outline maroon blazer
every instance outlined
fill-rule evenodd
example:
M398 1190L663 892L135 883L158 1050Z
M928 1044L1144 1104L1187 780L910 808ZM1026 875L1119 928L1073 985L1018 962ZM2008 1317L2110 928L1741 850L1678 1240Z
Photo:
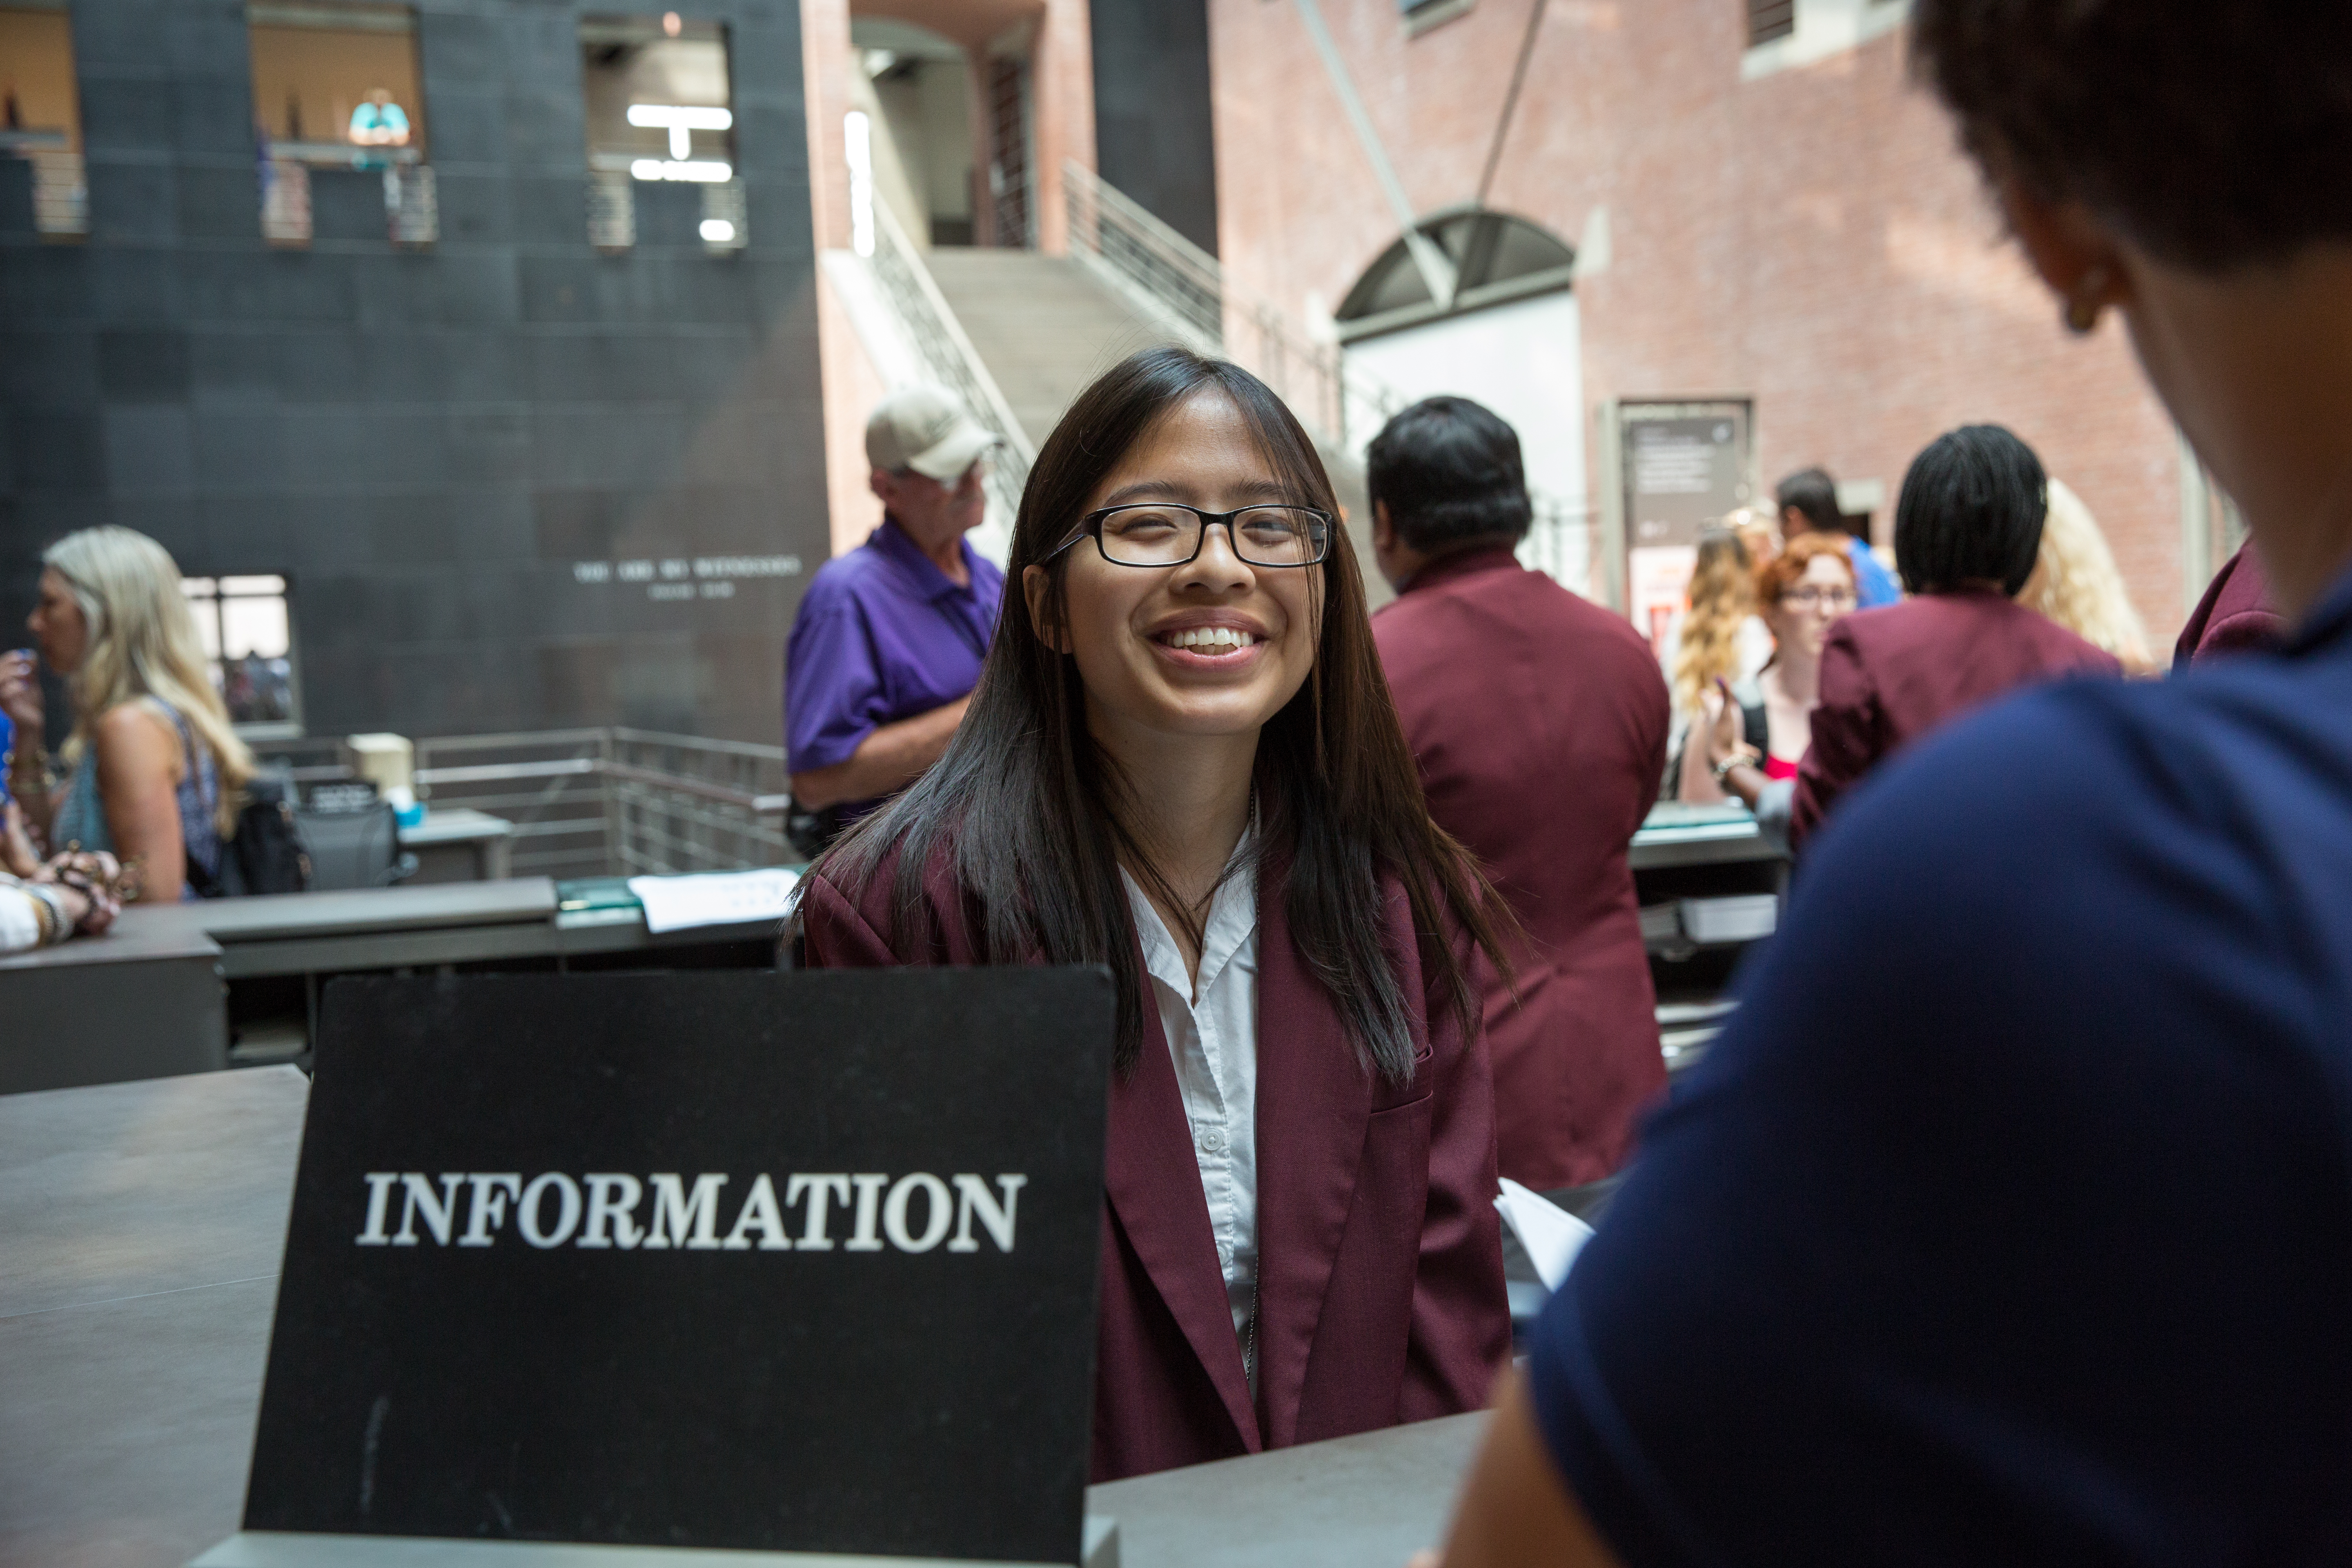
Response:
M1924 594L1896 605L1849 614L1831 626L1821 660L1820 702L1811 718L1811 740L1796 783L1790 833L1792 847L1811 832L1835 800L1880 761L1924 733L1972 708L2026 685L2074 673L2121 677L2122 666L2114 657L2039 614L1989 588Z
M2176 673L2196 661L2225 654L2283 649L2288 636L2287 622L2270 598L2267 582L2259 559L2250 543L2243 545L2216 574L2176 642L2174 667Z
M1511 1346L1496 1197L1492 1086L1483 1041L1464 1038L1448 1008L1432 1005L1422 974L1430 946L1415 938L1402 886L1390 883L1382 913L1406 963L1404 982L1418 1052L1412 1082L1399 1089L1364 1068L1333 1006L1288 938L1279 866L1270 857L1260 871L1256 1121L1259 1265L1258 1395L1252 1401L1171 1053L1147 991L1140 1062L1110 1087L1091 1476L1106 1480L1481 1408ZM889 942L889 867L856 906L820 874L809 877L801 908L810 965L972 964L977 957L962 898L940 855L924 889L937 942L904 956Z
M1629 1153L1637 1114L1665 1085L1653 984L1628 857L1629 842L1656 798L1664 766L1670 703L1656 659L1630 624L1520 565L1508 548L1466 552L1429 563L1373 621L1374 637L1436 822L1471 849L1512 907L1528 940L1514 954L1516 994L1487 972L1485 1020L1496 1085L1499 1170L1538 1191L1580 1184L1611 1174Z

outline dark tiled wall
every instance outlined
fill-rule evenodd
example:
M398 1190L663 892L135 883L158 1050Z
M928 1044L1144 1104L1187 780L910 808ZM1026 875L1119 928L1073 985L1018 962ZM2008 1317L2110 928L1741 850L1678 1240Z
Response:
M1213 255L1217 253L1217 214L1206 0L1090 0L1097 165L1101 177Z
M828 552L798 6L790 0L728 0L690 12L730 25L739 166L747 184L749 247L714 258L694 237L692 190L655 189L634 254L601 257L587 245L578 16L667 7L503 0L422 0L418 40L442 237L429 251L397 251L385 237L379 182L362 174L313 174L317 237L308 252L262 244L244 8L236 0L75 0L71 11L89 163L91 233L83 244L41 243L30 235L23 177L0 182L0 647L17 646L43 545L73 528L113 521L159 538L190 574L281 572L293 579L307 722L314 735L383 729L426 736L611 722L763 742L777 740L782 642L803 584ZM655 600L643 584L578 582L576 562L799 555L803 576L740 579L726 599Z

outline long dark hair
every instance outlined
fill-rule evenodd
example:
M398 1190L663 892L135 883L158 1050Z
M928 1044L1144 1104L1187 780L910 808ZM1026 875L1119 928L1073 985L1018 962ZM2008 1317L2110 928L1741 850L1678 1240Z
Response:
M1276 395L1245 370L1173 346L1137 353L1087 388L1056 426L1033 467L1014 527L998 626L969 710L942 759L908 791L832 848L815 869L856 901L896 852L888 941L908 961L933 952L922 880L936 854L947 853L982 961L1107 964L1117 980L1119 1024L1114 1060L1124 1072L1140 1058L1145 988L1119 864L1161 892L1168 885L1118 809L1129 792L1087 731L1076 663L1038 636L1021 591L1025 568L1046 562L1052 583L1042 613L1049 625L1064 624L1068 553L1046 560L1076 524L1101 480L1156 421L1193 394L1212 388L1232 401L1295 501L1338 514L1337 500L1313 444ZM1479 999L1453 932L1460 930L1504 966L1497 925L1509 916L1462 847L1433 823L1372 643L1360 574L1345 531L1335 529L1331 555L1314 572L1321 615L1314 668L1299 692L1264 726L1255 776L1265 851L1288 857L1286 909L1292 939L1369 1065L1397 1084L1413 1075L1411 1011L1380 914L1383 870L1401 878L1417 931L1429 935L1436 979L1467 1034L1475 1025Z

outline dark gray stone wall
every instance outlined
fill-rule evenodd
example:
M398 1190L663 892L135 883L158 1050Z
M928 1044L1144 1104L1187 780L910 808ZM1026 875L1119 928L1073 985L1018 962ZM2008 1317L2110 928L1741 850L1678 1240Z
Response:
M1090 0L1097 171L1109 183L1213 255L1217 253L1216 195L1206 0Z
M803 584L829 552L798 7L792 0L717 0L692 12L729 25L739 169L747 184L747 248L718 257L655 209L633 254L600 256L587 243L579 16L644 8L530 0L423 0L417 36L442 238L423 252L391 246L372 175L314 174L318 237L307 252L273 249L261 241L245 12L239 0L74 0L71 12L88 153L91 231L85 243L41 243L20 219L21 181L0 184L0 647L18 646L43 546L71 529L111 521L153 535L191 575L281 572L292 581L306 724L313 735L379 729L429 736L613 722L772 743L779 736L782 646ZM802 574L735 580L730 597L657 598L646 582L583 582L580 563L798 555Z

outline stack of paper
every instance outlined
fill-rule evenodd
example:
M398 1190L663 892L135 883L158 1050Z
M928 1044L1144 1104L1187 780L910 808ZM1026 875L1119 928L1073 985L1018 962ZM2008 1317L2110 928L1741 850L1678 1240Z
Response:
M1501 1194L1495 1201L1506 1222L1511 1226L1548 1290L1556 1291L1568 1276L1575 1257L1595 1233L1592 1227L1518 1183L1502 1177Z
M782 921L789 910L799 872L783 868L764 868L737 872L629 879L628 887L643 905L647 931L655 934L694 927Z

